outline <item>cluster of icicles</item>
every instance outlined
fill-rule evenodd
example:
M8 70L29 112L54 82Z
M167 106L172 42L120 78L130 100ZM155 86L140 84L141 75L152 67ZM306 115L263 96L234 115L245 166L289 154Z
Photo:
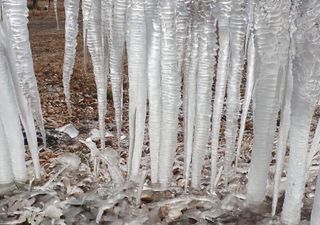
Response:
M27 24L27 18L28 14L27 5L27 1L7 0L0 0L0 94L1 98L0 105L0 193L13 187L15 183L24 183L28 178L28 174L25 159L25 149L22 128L24 129L33 161L35 172L35 177L40 179L40 167L38 155L38 148L35 121L45 141L45 134L38 90L33 68L33 63L29 40L29 34Z
M102 149L104 145L107 82L110 74L118 138L121 136L124 63L126 51L128 62L129 90L129 131L130 139L128 164L129 176L133 178L139 174L140 163L145 133L146 111L149 116L148 129L150 142L151 176L152 183L164 186L170 185L177 142L178 118L182 105L184 121L184 164L185 186L188 187L190 180L192 188L200 188L201 172L207 149L207 143L211 143L211 191L214 192L217 181L217 166L220 130L224 106L226 111L225 144L223 167L223 176L227 186L229 178L236 172L249 107L252 100L254 127L254 135L251 163L248 179L246 200L249 206L259 206L265 199L269 168L278 120L280 123L276 147L277 155L272 215L276 212L279 188L287 145L290 145L290 156L287 171L287 185L281 220L289 225L299 223L307 171L313 157L319 149L320 125L309 149L309 137L311 120L320 92L320 2L316 0L259 0L198 0L82 0L84 49L88 48L92 58L98 95L99 122ZM66 43L65 62L63 70L65 93L69 110L71 112L69 83L75 56L76 40L78 25L79 0L65 0L66 24ZM320 224L320 185L316 194L312 224ZM240 99L240 87L244 73L246 78L245 93L244 99Z
M110 76L118 136L120 140L122 126L124 61L127 55L129 82L129 133L130 137L128 167L130 179L138 176L146 126L146 115L148 110L148 130L150 142L151 182L165 187L170 185L177 144L178 118L182 105L184 121L185 187L201 188L201 173L208 143L211 151L211 191L214 192L217 181L217 167L221 120L225 110L226 122L224 136L226 144L224 148L223 175L226 184L236 171L247 116L251 101L254 121L252 158L248 178L246 202L250 206L260 206L265 198L269 168L275 136L277 136L276 152L277 156L272 215L276 210L280 182L283 170L287 170L287 184L281 219L284 224L299 224L307 172L313 157L319 149L320 124L309 147L310 124L320 92L320 2L316 0L198 0L82 0L84 50L86 66L87 48L91 55L97 89L101 148L105 149L105 125L107 84ZM34 120L44 136L41 108L33 68L27 26L27 1L17 0L0 0L0 100L0 188L15 182L23 182L27 179L21 123L25 131L34 162L36 178L40 175ZM75 59L76 39L78 32L78 19L80 0L65 0L66 21L65 25L66 39L63 72L66 100L70 114L71 109L69 84ZM311 221L312 225L320 225L320 179L318 181ZM244 74L246 79L244 100L240 99L240 86ZM288 168L283 168L287 145L290 149ZM276 134L278 120L280 125Z

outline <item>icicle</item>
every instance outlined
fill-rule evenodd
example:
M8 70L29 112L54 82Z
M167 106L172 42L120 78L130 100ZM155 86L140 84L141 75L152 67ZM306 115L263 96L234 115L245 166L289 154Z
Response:
M97 89L98 104L99 122L100 139L101 143L101 149L105 149L105 119L107 102L106 98L107 90L107 76L105 72L104 57L104 51L102 41L102 32L101 9L101 1L93 1L91 7L91 11L88 22L87 27L87 41L89 51L92 59L94 71L95 81Z
M79 6L80 0L67 0L64 2L65 10L65 49L63 69L63 82L65 98L68 109L69 114L71 114L70 90L70 82L71 76L73 72L73 68L75 61L76 48L77 44L78 26L78 22Z
M216 61L215 57L216 55L216 32L215 19L212 14L213 5L209 2L202 2L200 5L201 18L199 28L200 35L199 42L199 59L197 79L196 85L197 89L195 120L194 136L192 160L192 187L196 188L200 188L201 173L205 154L207 151L207 146L209 138L211 111L212 86L214 69Z
M82 0L82 4L81 6L82 10L83 22L83 52L84 56L83 60L84 68L84 73L87 74L87 29L89 17L90 16L92 0Z
M54 6L55 18L56 18L57 30L60 30L59 26L58 13L57 7L58 1L59 0L54 0L53 2Z
M190 166L192 154L192 152L188 152L188 147L187 143L188 137L188 75L190 70L191 64L192 39L191 33L191 27L190 23L191 21L187 22L189 23L187 33L187 37L185 54L182 71L183 73L183 104L184 126L184 167L185 185L185 189L188 187L190 171Z
M13 90L14 98L19 109L19 113L22 125L26 133L28 144L31 154L34 166L35 173L35 177L40 180L40 166L38 152L37 138L33 114L29 104L28 103L26 96L24 96L22 89L19 84L19 79L16 70L16 65L17 59L16 61L15 51L11 47L11 46L7 44L5 53L6 51L8 65L8 69L11 73L11 78L13 86ZM8 35L4 35L10 32L6 29L8 26L5 19L4 23L4 27L0 26L0 36L3 42L4 43L10 43Z
M112 89L113 101L114 106L115 110L115 117L117 129L117 134L118 140L120 140L122 123L123 93L123 68L125 48L126 17L127 7L127 0L114 0L114 5L112 27L112 33L110 51L110 73Z
M14 88L11 79L11 73L8 69L7 59L5 57L3 53L2 43L0 49L0 57L1 55L0 64L1 71L0 74L0 94L1 98L0 105L0 126L3 131L3 138L5 139L6 145L0 146L2 152L8 151L9 155L9 161L14 181L16 182L23 183L27 180L27 173L25 160L25 156L24 139L21 130L18 108L16 101L14 92Z
M160 12L161 34L161 101L162 105L161 126L161 142L159 160L159 181L162 186L167 186L171 180L172 174L171 170L173 165L176 147L178 122L178 116L180 104L180 86L181 80L177 70L177 55L175 29L175 4L173 0L162 0L160 3Z
M194 132L197 97L197 79L199 56L199 23L198 25L199 19L199 9L198 2L194 2L192 6L191 32L191 50L188 68L188 72L187 70L185 76L186 81L185 85L186 95L187 95L186 102L187 107L186 112L185 118L186 122L186 127L185 158L186 168L185 175L185 183L186 181L185 187L187 188L189 182L190 166L192 156L193 148Z
M129 150L129 162L128 160L130 178L133 178L139 174L140 162L143 147L146 112L147 88L146 63L146 28L144 8L144 0L132 0L129 8L127 29L128 27L127 40L128 63L129 83L129 133L130 137Z
M214 102L212 116L212 126L211 149L211 192L213 192L215 179L217 170L217 155L221 122L222 113L225 95L226 83L228 74L228 70L230 54L230 37L229 24L231 9L231 0L220 0L218 6L220 9L220 13L218 21L218 25L219 47L218 60L215 90Z
M287 186L281 219L283 223L290 224L299 224L301 209L303 205L302 201L304 194L307 164L307 154L310 126L315 105L320 93L320 61L319 50L320 52L318 19L320 15L320 2L315 0L297 1L298 17L295 22L297 29L293 34L294 45L295 49L295 57L293 61L293 87L291 107L290 147L290 152L289 163L287 171Z
M253 33L251 36L248 45L247 67L247 73L246 82L245 95L244 102L242 107L242 111L240 124L239 135L237 145L237 149L235 166L237 169L238 165L238 161L240 156L241 150L241 145L244 133L247 115L248 115L249 108L252 97L255 79L255 62L256 52Z
M22 1L8 0L3 2L2 1L3 7L3 21L6 17L7 29L8 33L6 33L12 47L15 52L16 56L16 68L17 78L23 92L24 96L26 96L28 103L31 107L33 116L41 133L44 142L44 146L46 146L46 136L44 127L39 92L38 94L37 82L34 73L31 50L29 40L29 34L27 24L28 20L27 19L28 12L27 5L27 1ZM9 43L5 44L8 45Z
M230 24L230 48L229 71L227 86L226 114L226 123L225 138L226 142L224 164L224 168L225 182L227 185L229 177L235 172L232 168L232 164L234 159L235 153L235 145L238 132L238 124L240 105L240 84L242 77L244 61L244 48L245 40L246 22L244 6L244 0L233 0L232 3L231 15Z
M255 5L256 5L255 0L250 0L248 3L249 12L248 13L248 20L246 33L245 48L245 54L247 58L247 73L245 91L245 95L242 110L240 125L239 134L237 144L237 149L235 165L236 169L238 166L238 162L240 155L241 149L241 145L244 133L246 120L248 113L250 104L252 97L254 85L255 71L255 62L256 52L254 40L254 35L252 31L253 29L253 25Z
M110 52L111 39L112 29L112 23L113 19L112 16L113 10L112 12L113 6L113 0L101 0L101 10L102 30L102 42L105 70L105 76L108 77L109 75L109 66Z
M282 55L287 55L288 48L280 42L288 36L287 27L282 25L288 23L289 12L290 8L289 0L279 0L275 2L265 1L260 1L257 6L255 21L255 37L257 52L256 66L257 80L255 86L253 98L254 128L254 135L252 156L250 168L248 176L247 193L247 204L251 206L257 206L261 204L265 197L269 167L271 159L271 155L279 108L282 81L285 74L281 72L282 68ZM281 43L278 46L273 43Z
M190 0L177 0L176 3L176 37L178 56L178 74L181 74L183 63L183 59L185 56L186 45L187 37L188 22L189 20L190 14L189 10Z
M158 6L159 2L158 0L153 0L146 3L147 28L148 40L147 49L148 59L147 64L148 86L149 108L149 128L150 146L151 168L151 179L152 183L158 183L158 169L160 145L161 115L161 89L160 59L161 55L160 48L160 22Z
M252 35L254 16L255 8L256 4L256 0L248 0L247 5L247 12L248 16L247 21L247 27L246 32L245 45L244 50L245 48L245 54L247 57L247 52L249 48L249 42Z
M23 126L26 133L28 143L34 165L35 175L38 180L40 177L40 166L38 154L37 138L35 129L34 118L39 119L38 125L45 141L45 133L43 125L41 109L36 109L33 101L28 94L29 93L33 92L34 101L39 96L36 84L34 74L24 74L27 70L33 72L32 60L28 60L31 55L28 38L24 43L25 38L29 36L25 32L26 23L25 25L19 28L22 34L16 32L18 27L23 20L15 20L16 23L12 23L12 17L10 18L12 11L9 12L11 5L6 5L5 9L7 10L3 16L3 20L0 26L0 40L2 41L7 58L6 60L10 75L9 79L11 84L13 85L11 89L13 96L14 102L12 103L18 107L18 112ZM17 11L15 13L20 16L23 15L24 11L18 11L26 8L26 4L20 6L16 6ZM21 80L28 78L31 85L29 86L24 86ZM24 65L26 71L21 71L20 66ZM29 90L29 88L34 86L35 90ZM33 108L34 112L31 112ZM30 64L28 68L28 63Z
M10 156L8 147L7 142L2 124L0 121L0 194L1 194L6 191L11 186L13 182L13 178L10 160ZM7 71L5 61L4 54L4 50L2 44L0 44L0 77L2 78L5 76L7 76L6 71ZM1 82L0 84L3 85L8 85Z
M287 67L284 72L285 83L284 86L282 101L281 117L280 120L281 122L279 130L279 138L277 147L276 160L276 169L274 179L274 186L272 204L272 216L275 216L278 201L279 189L280 184L283 170L283 165L286 152L289 133L290 125L291 108L292 90L292 63L291 56L293 55L293 51L290 46L291 44L291 34L290 37L290 42L288 42L289 46L287 57L283 57L287 59L287 63L284 63L285 67ZM291 28L290 35L293 29ZM285 45L285 43L282 44Z

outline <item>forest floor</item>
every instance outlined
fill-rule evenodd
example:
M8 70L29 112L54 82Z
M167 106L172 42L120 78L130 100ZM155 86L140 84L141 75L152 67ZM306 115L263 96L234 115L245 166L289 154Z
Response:
M218 182L216 194L209 194L210 157L208 153L205 161L201 191L187 190L188 196L184 190L183 161L183 126L179 127L177 154L174 167L172 188L165 190L149 187L150 180L149 173L142 172L140 177L134 182L127 182L121 187L117 186L110 180L115 178L103 162L97 176L92 171L92 161L90 157L90 150L81 142L87 139L93 129L98 127L98 121L96 91L92 67L89 61L87 74L84 73L83 58L82 23L80 14L79 19L79 33L76 59L71 83L72 103L72 116L68 114L64 99L62 77L64 50L64 16L63 3L59 2L59 21L60 29L58 31L54 15L53 6L45 10L46 2L40 2L39 8L30 11L29 26L31 46L34 60L34 66L39 88L47 133L47 149L41 151L40 158L43 171L42 181L33 182L27 190L25 187L15 191L15 195L10 195L0 198L0 224L81 224L115 224L219 224L232 225L279 224L279 212L275 218L270 218L272 190L273 183L269 181L267 197L265 205L255 213L244 208L246 176L249 166L252 141L252 122L249 117L240 162L240 167L229 182L228 188L224 187L223 177ZM124 119L122 140L119 145L115 134L114 111L112 104L111 87L108 91L108 110L106 118L106 125L108 135L106 145L110 152L116 152L122 176L126 176L126 166L128 146L128 121L127 117L128 105L128 83L125 77L124 88ZM315 179L318 167L316 162L310 173L302 216L302 224L308 224L315 187ZM55 129L71 122L79 132L79 136L71 139L67 134L59 132ZM147 134L143 154L141 171L147 171L150 163ZM77 161L80 158L81 164L75 169L65 169L59 174L64 161ZM279 206L282 206L285 178L280 195ZM270 172L270 181L273 177L275 168L273 159ZM223 146L219 151L220 156L223 157ZM314 125L319 117L319 112L314 119ZM179 120L181 124L183 117L181 113Z

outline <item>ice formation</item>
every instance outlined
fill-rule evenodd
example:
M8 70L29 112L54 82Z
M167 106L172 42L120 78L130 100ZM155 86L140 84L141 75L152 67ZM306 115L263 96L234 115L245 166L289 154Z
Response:
M43 137L45 138L45 133L44 129L40 104L40 100L34 73L27 23L27 1L20 1L7 0L5 1L0 1L1 16L0 25L0 58L1 93L2 99L0 105L0 149L1 159L0 192L4 191L15 182L22 183L28 180L25 159L25 152L24 139L22 133L22 127L24 128L28 142L32 158L35 171L35 177L40 179L40 165L38 155L38 149L35 121Z
M246 203L250 206L259 206L265 198L272 151L275 146L276 154L272 215L276 212L280 183L284 167L288 143L290 147L288 174L288 183L282 217L283 222L298 224L308 166L318 150L320 133L318 126L310 148L308 143L311 119L320 92L319 87L319 19L320 3L315 0L297 1L283 0L234 0L201 1L179 0L175 1L171 0L106 0L100 1L82 1L84 32L85 65L87 44L91 54L98 91L99 121L102 145L104 147L106 100L107 77L110 71L116 125L118 139L121 133L123 106L123 82L125 74L124 65L127 55L129 82L129 151L128 168L131 179L140 174L141 156L144 150L145 130L149 134L151 178L152 184L159 183L165 187L170 185L177 144L178 119L181 103L183 107L184 162L185 188L189 186L190 179L192 188L201 188L203 163L209 147L211 159L211 182L210 189L214 193L216 181L219 177L217 168L223 166L224 187L228 188L228 180L235 174L241 155L241 149L247 117L253 111L253 147L248 179ZM224 151L224 159L220 162L220 151ZM243 97L241 87L246 89ZM148 118L148 129L146 129L146 118ZM316 221L315 212L312 221Z
M80 0L67 0L64 2L65 10L65 15L66 19L65 26L65 51L64 55L63 74L63 81L65 97L69 113L71 113L70 87L70 82L71 76L73 72L73 68L75 61L76 48L77 44L78 26L78 22L79 8Z

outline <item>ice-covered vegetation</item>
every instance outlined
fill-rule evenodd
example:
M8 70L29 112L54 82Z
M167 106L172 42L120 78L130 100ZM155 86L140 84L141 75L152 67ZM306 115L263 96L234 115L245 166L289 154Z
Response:
M150 174L151 187L167 190L175 185L172 179L178 140L177 133L183 129L184 171L184 188L189 200L207 202L187 193L206 189L212 197L220 187L245 200L243 206L259 211L266 199L268 186L273 185L271 215L276 216L279 195L284 173L286 180L285 197L281 212L281 222L290 225L299 225L308 172L313 158L319 150L320 123L312 136L311 123L320 92L320 2L316 0L160 0L82 0L65 0L65 52L63 70L63 79L66 102L70 114L72 107L70 96L70 84L77 42L79 9L82 5L85 68L87 63L87 48L91 56L97 92L99 120L100 151L92 140L81 141L90 149L96 176L101 167L107 166L113 184L125 190L130 181L137 182L135 201L140 201L145 176ZM35 121L41 133L45 136L38 92L34 75L26 22L26 1L0 0L1 9L0 34L0 91L2 98L0 102L0 193L2 187L7 188L14 182L25 182L27 178L21 123L26 133L34 164L36 178L40 177L35 127ZM125 75L124 63L127 59L128 65L129 91L129 143L127 165L127 182L124 181L116 151L105 148L105 118L107 107L107 88L110 80L112 91L118 142L121 144L123 113L123 82ZM238 171L247 118L252 113L253 122L253 143L245 197L229 186ZM311 225L320 224L320 183L318 179L311 218ZM144 149L149 147L150 167L148 172L141 169ZM210 176L204 174L205 157L211 162ZM273 152L276 160L272 177L270 166ZM102 205L97 217L97 223L108 206ZM210 178L210 185L204 185L202 180ZM143 143L148 138L148 147ZM217 188L218 181L224 182ZM11 166L18 162L19 166ZM178 215L185 206L185 202Z

